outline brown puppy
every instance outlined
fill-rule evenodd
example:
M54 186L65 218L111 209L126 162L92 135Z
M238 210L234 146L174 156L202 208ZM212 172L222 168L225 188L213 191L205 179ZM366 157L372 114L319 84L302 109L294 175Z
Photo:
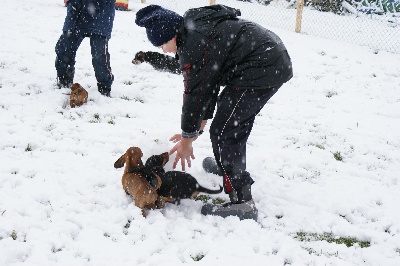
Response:
M136 147L130 147L114 164L114 168L121 168L125 165L124 173L122 177L122 184L123 188L127 194L131 195L134 199L135 205L141 209L144 217L146 217L145 209L153 209L156 207L161 208L163 205L163 198L159 198L157 191L160 187L162 182L158 175L154 175L157 181L155 187L151 186L149 182L146 179L142 159L143 154L140 148Z
M73 107L84 105L82 104L87 103L88 96L88 92L78 83L74 83L71 87L70 100L70 104L71 108L75 108Z
M187 173L179 171L169 171L165 172L163 168L168 161L169 157L168 153L163 153L159 155L154 155L148 158L146 162L145 169L151 169L161 177L162 182L160 187L158 191L158 195L169 198L175 203L180 204L180 200L189 198L192 199L196 197L200 192L210 194L216 194L221 193L223 188L222 189L221 185L219 190L214 190L208 189L200 185L196 179L191 175Z

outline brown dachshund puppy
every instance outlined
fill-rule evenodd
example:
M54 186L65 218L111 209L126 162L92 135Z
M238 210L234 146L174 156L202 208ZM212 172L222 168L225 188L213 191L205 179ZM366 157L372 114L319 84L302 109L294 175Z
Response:
M142 158L143 154L140 148L136 147L130 147L114 164L114 168L121 168L125 165L124 172L122 178L122 184L123 188L127 194L131 195L134 199L135 205L141 209L144 217L146 217L145 209L153 209L156 207L161 208L163 204L162 200L165 200L164 197L160 198L157 193L157 191L160 187L162 183L161 179L158 175L154 175L156 179L156 184L154 187L147 181L146 177L146 173L142 162ZM166 200L170 202L167 198Z
M82 104L87 103L88 96L88 92L78 83L74 83L71 87L70 100L70 104L71 108L75 108L73 107L84 105Z
M180 200L189 198L192 199L196 197L200 192L210 194L217 194L222 192L223 188L222 189L221 185L219 190L211 190L204 187L200 185L196 179L191 175L187 173L179 171L169 171L165 172L163 168L170 158L167 152L159 155L154 155L148 158L146 162L145 168L150 169L158 174L162 180L160 188L158 190L158 195L169 198L175 203L180 204Z

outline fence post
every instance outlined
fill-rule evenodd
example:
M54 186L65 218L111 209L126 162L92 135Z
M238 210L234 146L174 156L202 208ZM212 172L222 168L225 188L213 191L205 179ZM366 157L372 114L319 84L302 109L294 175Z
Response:
M296 21L296 25L295 32L298 33L301 31L302 14L303 9L304 5L304 0L297 0L297 10Z
M147 1L145 0L141 0L141 3L145 3Z
M210 0L209 3L210 1L210 5L215 5L216 0Z

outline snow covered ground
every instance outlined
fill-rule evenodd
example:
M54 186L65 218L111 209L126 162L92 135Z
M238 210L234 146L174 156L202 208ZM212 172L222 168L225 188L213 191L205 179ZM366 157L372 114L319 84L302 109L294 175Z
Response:
M117 11L110 47L111 63L115 77L111 99L98 94L90 54L89 39L85 40L78 51L75 80L89 90L89 104L71 110L68 104L67 90L55 90L54 47L60 34L66 11L61 0L44 1L40 0L2 0L0 16L0 265L267 265L400 265L400 64L400 55L384 52L374 53L368 48L309 36L266 26L278 34L286 44L293 61L295 75L270 101L257 118L248 145L248 168L256 182L253 187L253 196L259 210L259 221L201 216L201 201L183 200L180 206L168 204L161 210L152 210L145 219L121 187L122 169L114 169L113 164L129 146L138 146L143 150L144 158L169 150L174 145L167 140L180 129L182 78L176 75L157 72L149 65L134 66L130 61L138 50L157 50L147 41L144 29L134 25L135 12L144 5L137 1L130 1L131 12ZM221 184L221 179L202 170L201 163L203 158L211 155L211 145L207 134L203 134L194 144L195 159L189 172L204 186L214 188ZM186 1L180 1L178 12L183 14ZM215 196L227 200L225 193ZM348 246L339 243L346 239Z

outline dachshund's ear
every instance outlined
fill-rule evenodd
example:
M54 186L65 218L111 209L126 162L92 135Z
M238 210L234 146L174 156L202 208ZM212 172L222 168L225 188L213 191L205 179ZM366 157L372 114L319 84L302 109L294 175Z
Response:
M73 91L77 90L82 86L78 83L75 83L71 85L71 91Z
M163 167L168 163L169 159L169 153L167 152L163 153L162 152L161 156L163 159L162 167Z
M124 166L125 162L125 154L124 154L114 163L114 167L116 168L120 168Z

